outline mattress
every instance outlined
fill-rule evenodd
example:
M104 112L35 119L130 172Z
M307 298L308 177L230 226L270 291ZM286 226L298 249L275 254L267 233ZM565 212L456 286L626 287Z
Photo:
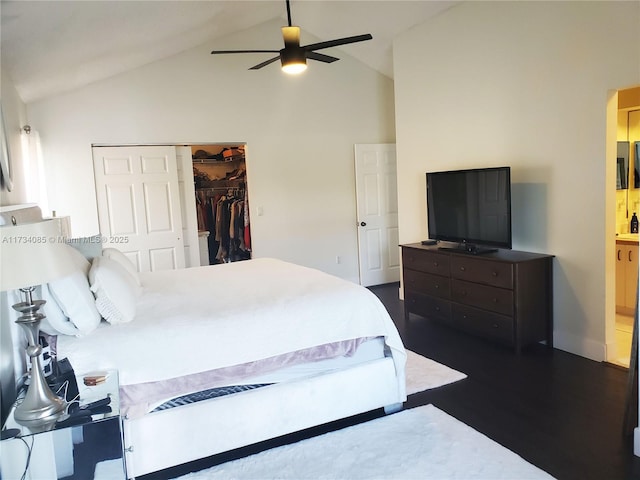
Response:
M288 382L329 373L385 357L384 341L381 337L373 339L361 339L355 343L355 350L339 356L340 346L332 350L320 349L324 352L335 352L329 355L321 353L315 360L305 360L305 356L291 355L284 367L274 367L276 362L256 362L252 366L257 373L253 375L245 375L241 373L236 376L224 377L219 381L201 382L211 388L204 390L197 384L190 388L182 382L169 382L169 388L153 389L146 385L138 385L121 388L121 411L129 418L136 418L148 412L163 410L204 400L229 395L279 383ZM179 386L177 390L170 389L175 385ZM179 396L174 396L172 392L177 392ZM240 371L247 370L241 367ZM260 366L265 363L265 368Z
M398 333L386 310L377 297L365 288L316 270L273 259L255 259L247 261L178 270L141 274L142 292L136 306L136 316L132 322L112 326L104 322L92 334L81 338L62 336L58 338L57 353L59 358L68 357L77 373L106 369L118 369L122 389L142 384L175 380L189 376L264 360L319 347L353 342L362 343L368 339L380 338L376 355L392 356L398 376L398 390L404 396L404 365L406 355ZM260 374L246 380L252 383L270 383L279 379L264 380ZM298 369L313 369L312 362L302 362L308 364ZM348 355L340 354L330 358L345 357L348 364Z

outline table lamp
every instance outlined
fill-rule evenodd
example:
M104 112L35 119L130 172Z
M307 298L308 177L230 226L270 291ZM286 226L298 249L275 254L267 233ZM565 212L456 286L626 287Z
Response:
M72 273L74 269L74 264L63 239L59 236L58 224L52 220L0 227L0 291L7 291L21 289L25 300L12 306L21 314L15 322L23 328L28 343L25 351L31 360L30 381L27 391L21 403L16 407L14 415L16 422L27 427L41 429L53 426L59 417L65 413L66 402L51 391L43 374L40 358L42 348L38 341L40 322L46 316L39 312L45 301L32 299L35 287Z

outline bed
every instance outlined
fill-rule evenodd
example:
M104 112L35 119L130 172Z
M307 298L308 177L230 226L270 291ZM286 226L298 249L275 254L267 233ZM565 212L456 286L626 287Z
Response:
M178 270L138 274L123 254L108 248L90 263L78 259L79 272L73 282L68 281L65 290L90 288L90 297L83 291L85 312L48 312L46 330L57 332L57 358L67 357L77 373L118 369L127 477L131 478L382 407L388 412L399 410L406 399L404 369L406 354L397 331L383 304L367 289L317 270L269 258ZM62 303L52 284L49 303ZM220 389L229 387L236 393L220 394ZM86 313L86 308L96 308L98 316Z

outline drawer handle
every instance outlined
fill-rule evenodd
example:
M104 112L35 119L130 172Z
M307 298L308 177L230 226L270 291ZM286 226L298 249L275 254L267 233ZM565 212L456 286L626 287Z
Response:
M435 307L435 310L438 312L440 312L441 308L440 310L440 307Z
M462 292L461 290L461 295L463 296L467 296L467 292L463 290Z
M493 328L498 328L498 324L494 323L493 326Z
M497 298L493 298L493 303L498 303L498 299Z
M499 274L495 271L492 271L492 275L493 277L497 277L498 275Z
M461 269L459 270L464 272L466 270L464 266L462 266L459 268Z
M632 260L632 252L630 249L628 252L628 261L631 262Z
M439 289L439 284L435 284L434 287L435 289Z
M439 266L438 262L433 262L433 264L436 268L437 267Z
M618 250L617 253L617 258L619 262L621 259L621 255L620 257L621 251L622 250Z

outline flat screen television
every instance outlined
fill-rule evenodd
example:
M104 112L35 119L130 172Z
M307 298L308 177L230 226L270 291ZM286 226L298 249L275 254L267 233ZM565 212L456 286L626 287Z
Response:
M510 167L494 167L426 173L427 210L429 238L438 241L454 242L458 245L443 248L460 250L468 253L477 254L494 251L498 248L512 249Z

